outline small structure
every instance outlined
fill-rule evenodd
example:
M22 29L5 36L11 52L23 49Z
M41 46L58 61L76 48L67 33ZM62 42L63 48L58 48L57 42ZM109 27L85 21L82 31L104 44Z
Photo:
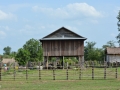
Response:
M58 57L63 59L63 64L64 62L64 57L69 57L73 56L74 57L78 57L79 61L81 61L81 63L84 59L84 40L86 40L86 38L82 36L77 34L70 30L64 27L61 27L61 28L46 36L41 39L40 38L40 42L42 42L43 52L44 60L47 64L48 62L48 56L49 58L52 57Z
M5 64L9 64L9 65L13 63L15 63L15 61L12 57L12 59L7 58L9 59L3 58L2 63Z
M105 58L107 62L112 63L116 62L120 62L120 47L110 47L112 48L108 47L107 47L105 51Z

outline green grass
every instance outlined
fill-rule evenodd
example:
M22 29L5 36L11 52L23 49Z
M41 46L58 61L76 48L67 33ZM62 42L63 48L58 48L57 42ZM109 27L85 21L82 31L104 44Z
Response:
M28 81L24 80L22 81L1 81L0 84L0 90L120 90L120 80L42 80L38 81L40 80L36 80Z
M10 71L4 72L2 69L2 81L0 81L0 90L120 90L120 68L118 68L118 77L116 80L115 75L115 68L107 68L106 73L106 80L104 80L104 68L94 68L94 80L92 80L92 68L86 68L88 69L83 69L81 72L81 80L79 80L79 75L80 71L78 70L69 69L68 72L68 80L66 80L66 69L64 70L55 70L55 79L57 80L53 80L53 70L42 70L41 73L41 80L39 80L39 71L37 70L27 70L28 75L28 79L26 81L26 70L25 70L20 71L16 70L15 82L13 75L14 77L13 71L15 71L11 69Z

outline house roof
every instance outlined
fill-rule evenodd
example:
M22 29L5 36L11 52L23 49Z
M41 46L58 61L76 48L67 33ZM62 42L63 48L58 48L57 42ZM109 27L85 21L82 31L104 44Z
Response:
M79 40L81 39L84 40L88 39L84 37L80 35L79 35L76 33L64 27L62 27L57 30L44 37L41 39L40 40L40 41L45 40Z
M12 63L16 61L13 59L7 59L3 58L2 63Z
M106 54L118 54L116 55L120 54L120 47L110 47L112 48L108 47L106 49Z

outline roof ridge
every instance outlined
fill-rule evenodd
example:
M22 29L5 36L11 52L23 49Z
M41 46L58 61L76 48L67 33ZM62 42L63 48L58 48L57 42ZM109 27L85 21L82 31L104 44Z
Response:
M54 39L54 38L60 39L63 38L63 37L61 36L62 34L61 33L59 34L56 33L63 29L63 30L65 30L71 33L70 33L67 34L67 33L64 33L64 35L67 35L64 37L64 40L65 38L70 39L73 38L74 40L76 37L77 39L83 39L86 40L87 38L84 37L64 27L59 28L58 30L55 30L54 32L51 33L41 39L41 40L44 40L49 38L49 39L52 39L53 38ZM73 35L72 37L71 35ZM70 34L72 34L70 35ZM52 36L52 35L54 35ZM61 32L62 32L62 31ZM60 35L61 34L61 35ZM56 36L55 35L56 35Z

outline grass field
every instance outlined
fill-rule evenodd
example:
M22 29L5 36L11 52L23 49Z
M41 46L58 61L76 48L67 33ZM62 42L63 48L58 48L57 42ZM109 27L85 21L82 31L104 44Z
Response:
M115 68L107 68L106 73L106 80L104 80L104 68L95 68L94 71L94 80L92 80L91 68L89 68L81 71L81 80L79 80L79 70L71 70L73 69L68 70L68 80L66 80L66 70L55 70L55 79L57 80L53 80L53 70L42 70L41 73L41 80L39 80L39 74L38 70L28 70L28 78L26 81L26 71L16 71L15 82L14 79L13 70L12 70L8 72L2 72L2 81L0 81L0 90L120 90L120 68L118 68L118 77L116 80L115 75Z
M27 81L26 80L20 81L1 81L0 84L0 90L120 90L120 80L116 80L116 79L114 80L39 80L41 81L37 80Z

